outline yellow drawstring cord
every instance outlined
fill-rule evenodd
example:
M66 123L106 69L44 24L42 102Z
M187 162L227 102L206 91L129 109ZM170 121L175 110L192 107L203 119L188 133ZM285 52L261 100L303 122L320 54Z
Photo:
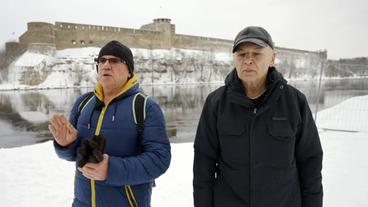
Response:
M95 180L93 179L90 180L91 188L91 203L92 207L96 207L96 195L95 184ZM101 111L101 113L99 117L95 133L95 135L99 135L102 124L103 119L105 112L107 108L107 106L104 106Z
M91 203L92 207L96 207L96 199L95 184L95 180L93 179L92 178L90 182L91 184Z
M138 204L136 200L133 192L130 185L125 185L125 192L129 203L131 207L138 207Z
M130 185L126 185L125 188L126 195L130 204L131 207L138 207L138 204L135 197ZM108 102L102 109L100 114L96 128L95 135L99 135L102 125L104 115L108 105L110 104ZM96 207L96 195L95 184L95 180L91 179L90 183L91 185L91 203L92 207ZM137 82L137 78L134 74L133 76L124 87L121 92L116 96L118 96L125 92L126 91L130 88L134 86ZM97 89L99 89L99 85L98 84ZM99 98L98 94L95 95ZM97 92L102 90L96 90ZM102 88L101 85L100 88Z
M138 204L135 197L130 185L126 185L125 188L125 192L128 199L129 203L131 207L138 207ZM91 203L92 207L96 207L96 195L95 184L95 180L91 179L90 181L91 187ZM107 106L104 106L101 111L97 125L95 133L95 135L99 135L102 124L103 119Z

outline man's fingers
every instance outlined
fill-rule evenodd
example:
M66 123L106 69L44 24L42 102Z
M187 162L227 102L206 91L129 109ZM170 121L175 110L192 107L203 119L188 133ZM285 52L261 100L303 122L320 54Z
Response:
M67 118L66 119L65 115L61 114L63 115L60 115L60 119L63 125L64 124L68 124L69 122Z
M68 128L69 127L65 124L63 124L59 121L55 119L52 119L51 122L51 124L54 130L54 132L58 132L58 133L62 132L66 132Z
M48 125L48 127L50 131L55 139L59 139L60 133L60 131L53 125Z
M88 171L92 170L96 170L96 169L98 165L98 163L92 163L91 162L87 163L85 166L84 164L83 170L88 170Z
M84 176L89 179L93 179L93 177L91 175L84 171L81 171L83 175Z
M75 134L76 136L77 132L77 131L74 127L69 121L67 124L68 131L69 133L74 135Z
M57 139L56 132L56 130L54 126L50 124L48 126L49 130L55 139Z
M61 123L58 115L53 115L51 118L51 122L56 126L61 126L62 124Z
M88 162L88 163L84 165L83 169L92 170L96 170L100 168L100 165L104 164L102 163L104 162L108 162L109 156L107 154L103 154L103 160L101 162L97 163Z
M68 121L64 115L62 114L59 115L55 114L56 115L52 115L51 120L51 122L55 125L60 127L67 124L68 122Z
M53 125L56 130L57 130L63 127L63 125L59 119L54 117L49 121L51 121L51 125Z
M55 132L55 128L50 124L49 123L48 128L53 135Z
M109 158L109 155L107 154L103 154L103 161L104 161L108 162Z
M51 125L56 126L58 126L59 125L55 117L55 115L53 115L50 119L50 121Z
M78 169L83 175L89 179L94 179L95 177L95 170L88 168L86 168L86 164L85 166L82 167L84 168L78 168Z
M82 168L78 168L79 171L86 177L90 179L101 180L105 180L107 176L107 172L103 172L107 169L104 170L104 167L107 167L107 163L109 158L110 157L106 154L103 155L104 158L102 162L98 163L86 163Z
M64 115L53 115L50 120L51 121L51 125L54 127L54 131L56 132L63 133L61 132L72 134L76 134L76 130L73 126L66 118Z
M49 129L55 138L59 140L64 138L67 132L68 132L68 128L67 126L68 122L64 123L64 118L61 118L65 116L63 115L52 115L50 119L50 122Z

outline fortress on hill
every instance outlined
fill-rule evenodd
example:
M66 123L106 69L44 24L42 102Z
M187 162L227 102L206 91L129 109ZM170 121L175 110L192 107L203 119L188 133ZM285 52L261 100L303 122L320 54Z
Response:
M225 51L229 51L233 41L214 38L185 35L180 35L175 33L175 25L171 24L171 20L166 18L153 19L153 23L144 25L139 29L91 25L60 22L55 22L55 24L40 22L29 22L27 31L19 37L19 43L23 46L28 46L33 43L54 45L57 50L69 48L92 47L101 47L109 41L114 39L122 42L129 47L134 48L161 49L179 48L186 49Z
M196 36L176 34L175 29L175 24L172 24L170 19L166 18L157 18L151 23L144 25L139 29L81 24L61 22L56 22L53 24L42 22L29 22L27 25L27 31L19 37L19 43L9 43L5 46L14 48L19 47L24 48L48 46L54 47L57 50L69 48L94 47L102 47L104 44L113 39L121 41L129 47L134 48L161 49L179 48L184 49L203 50L217 52L227 52L231 53L231 49L233 44L233 40ZM307 54L305 53L313 54L321 58L327 59L327 51L310 51L291 49L276 47L277 51L282 53Z
M19 38L19 42L7 42L5 46L6 66L10 64L26 51L43 54L52 57L57 50L88 47L101 47L111 40L117 40L132 48L141 48L150 50L152 55L153 49L165 49L171 54L164 58L146 57L140 53L134 54L136 68L142 82L154 83L164 78L174 83L187 80L195 80L199 82L211 82L215 76L220 80L233 68L232 57L232 50L233 40L180 34L176 34L175 25L167 18L157 18L150 23L142 26L138 29L60 22L54 24L42 22L28 22L26 31ZM321 71L321 67L327 60L327 50L313 51L276 47L276 66L287 78L314 77ZM42 82L50 72L66 68L77 71L81 68L94 68L94 62L90 59L77 65L72 60L56 59L53 63L43 60L32 66L15 66L8 69L11 73L17 71L23 83L36 85ZM35 70L44 71L41 75ZM160 74L156 77L153 72ZM58 69L57 65L64 65ZM0 69L6 67L0 65Z

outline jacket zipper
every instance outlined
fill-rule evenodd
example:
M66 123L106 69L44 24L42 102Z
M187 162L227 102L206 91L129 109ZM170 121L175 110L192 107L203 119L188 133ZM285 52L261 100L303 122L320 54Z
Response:
M249 187L249 206L251 207L253 206L252 195L252 179L253 163L252 150L253 142L252 142L255 136L254 135L254 130L252 130L254 127L256 119L256 117L260 115L257 108L254 108L253 111L254 116L253 117L251 124L249 138ZM269 107L267 106L261 110L261 114L266 111L267 111Z
M257 110L257 108L254 108L253 111L254 116L253 117L251 124L249 138L249 206L251 207L253 205L252 198L252 172L253 168L252 155L252 143L254 136L254 130L253 130L255 122Z

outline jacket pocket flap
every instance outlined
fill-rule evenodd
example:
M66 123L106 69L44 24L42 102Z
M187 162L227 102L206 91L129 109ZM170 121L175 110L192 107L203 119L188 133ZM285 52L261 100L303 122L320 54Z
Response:
M291 138L293 135L294 134L292 129L287 119L283 120L279 119L273 119L268 125L268 130L270 134L274 137L277 137L285 139Z

